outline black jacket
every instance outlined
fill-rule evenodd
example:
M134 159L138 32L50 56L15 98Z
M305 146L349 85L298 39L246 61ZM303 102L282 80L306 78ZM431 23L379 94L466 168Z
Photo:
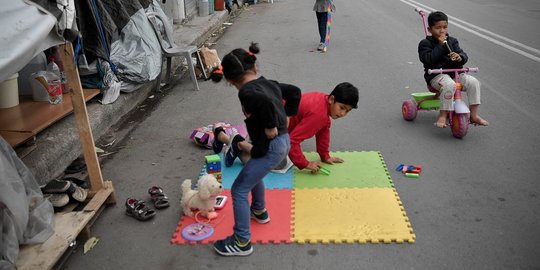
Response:
M270 140L266 138L265 132L265 128L277 128L279 135L288 133L287 120L287 116L293 116L297 114L299 104L301 97L301 92L299 88L295 86L287 84L282 84L275 81L265 79L263 76L247 83L239 90L238 96L241 103L243 112L246 117L245 121L248 133L253 145L251 152L251 157L256 158L264 156L267 152Z
M438 44L437 40L430 36L425 39L421 40L418 47L419 59L423 63L425 72L424 77L427 83L429 84L431 80L439 74L428 74L427 69L455 69L462 68L464 64L468 61L468 55L459 47L459 43L456 38L449 36L447 38L447 42L450 48L461 56L462 60L461 62L453 62L448 55L450 53L444 44ZM453 78L454 78L454 73L446 73Z

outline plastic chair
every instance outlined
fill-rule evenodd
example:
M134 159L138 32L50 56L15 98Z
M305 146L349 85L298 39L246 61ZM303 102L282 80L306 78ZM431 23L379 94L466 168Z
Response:
M195 46L179 46L174 43L172 26L169 24L167 19L162 17L159 13L153 12L148 12L146 15L151 24L158 39L162 50L163 55L167 58L167 62L166 79L168 84L171 79L172 57L177 56L182 56L186 59L191 78L196 90L199 90L199 88L195 72L195 69L192 57L193 54L196 54L196 60L199 62L204 78L207 79L207 75L197 47ZM161 22L165 31L162 33L158 24L158 20Z

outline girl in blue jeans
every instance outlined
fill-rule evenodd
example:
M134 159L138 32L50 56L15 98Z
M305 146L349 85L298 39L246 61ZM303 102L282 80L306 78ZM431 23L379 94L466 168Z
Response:
M247 143L239 134L233 134L228 142L230 146L225 156L225 163L231 165L239 155L247 154L251 156L233 183L231 190L233 205L235 224L233 228L234 234L222 240L217 241L214 245L216 252L224 256L246 256L254 252L251 244L250 221L251 217L259 223L267 223L271 220L265 206L265 189L263 178L287 156L290 146L288 131L288 116L293 116L297 113L301 95L300 89L296 86L285 84L259 77L256 62L259 49L257 43L252 43L248 51L238 48L223 57L221 67L213 71L211 76L214 81L220 81L222 76L238 90L238 95L245 118L245 122L251 143ZM252 196L252 202L250 207L248 199L250 191ZM219 137L221 130L216 129L215 138ZM221 142L219 147L223 146Z

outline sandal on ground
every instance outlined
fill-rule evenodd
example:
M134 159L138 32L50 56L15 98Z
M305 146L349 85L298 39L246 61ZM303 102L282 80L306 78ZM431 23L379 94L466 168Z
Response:
M126 207L126 214L133 217L138 220L143 221L147 220L155 216L156 212L152 209L147 206L145 201L143 200L138 200L134 198L128 198L125 203Z
M168 198L163 192L162 188L161 188L157 186L153 186L148 189L148 192L150 195L155 208L159 209L169 207L169 203Z

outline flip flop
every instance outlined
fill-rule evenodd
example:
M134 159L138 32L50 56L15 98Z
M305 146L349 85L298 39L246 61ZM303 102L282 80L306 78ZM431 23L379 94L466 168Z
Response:
M168 198L163 192L162 188L157 186L153 186L148 189L148 192L150 195L155 208L158 209L169 207L169 203Z
M140 221L145 221L150 219L155 216L156 212L152 209L147 206L145 201L144 200L140 200L133 198L128 198L125 203L126 209L126 215L131 216Z

